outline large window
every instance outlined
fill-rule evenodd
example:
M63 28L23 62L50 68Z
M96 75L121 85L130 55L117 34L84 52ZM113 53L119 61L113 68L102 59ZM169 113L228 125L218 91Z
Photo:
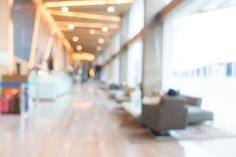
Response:
M128 54L128 86L132 87L136 87L137 86L141 83L142 79L142 59L143 45L142 40L137 40L129 47Z
M179 18L173 22L174 30L174 44L175 66L176 70L184 70L197 68L211 64L232 62L236 61L236 54L235 56L236 48L235 44L236 38L236 21L234 20L236 17L236 8L231 8L212 12L197 14Z
M236 28L236 8L225 9L189 15L173 19L167 20L165 24L164 31L163 76L163 85L165 89L172 88L178 89L184 94L196 96L203 98L203 108L214 111L216 120L221 120L232 124L235 123L231 118L236 116L234 112L236 109L234 92L236 89Z
M143 29L144 25L144 0L136 0L132 6L131 10L130 8L129 19L129 35L128 33L129 38L131 38L135 36L137 34Z

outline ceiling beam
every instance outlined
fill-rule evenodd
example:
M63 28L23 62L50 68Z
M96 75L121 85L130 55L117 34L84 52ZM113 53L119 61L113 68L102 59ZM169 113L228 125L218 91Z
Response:
M94 34L89 34L89 30L88 33L81 33L77 31L76 32L76 28L75 30L70 30L66 27L61 27L61 29L62 31L67 33L71 33L71 36L76 35L74 34L78 35L76 34L82 35L80 34L85 35L89 35L87 34L91 35L86 37L89 38L93 38L97 36L111 37L113 34L112 32L107 32L97 31L96 30ZM85 38L84 35L83 38Z
M88 52L81 52L77 53L74 53L73 55L73 59L76 60L82 60L91 61L95 60L95 55Z
M105 26L109 28L110 29L119 29L119 24L107 24L99 23L83 22L57 22L59 26L64 27L66 27L70 24L72 24L76 27L87 28L100 28L100 29Z
M48 2L44 3L45 7L50 8L56 7L73 6L90 6L105 5L122 4L129 4L133 2L133 0L124 0L121 2L116 1L118 0L98 0L100 1L96 0L97 1L91 0L88 0L84 1L66 1L52 2Z
M74 17L88 19L101 20L105 21L120 22L121 20L122 19L118 16L109 16L105 15L93 14L89 13L77 12L63 12L56 10L48 10L52 15L63 16L70 17Z

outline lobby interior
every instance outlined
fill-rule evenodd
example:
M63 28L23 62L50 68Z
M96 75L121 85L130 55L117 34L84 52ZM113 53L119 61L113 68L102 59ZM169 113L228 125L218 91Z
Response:
M0 7L0 151L0 157L88 157L92 156L105 157L200 157L235 157L236 133L235 99L236 81L236 0L84 0L2 0Z

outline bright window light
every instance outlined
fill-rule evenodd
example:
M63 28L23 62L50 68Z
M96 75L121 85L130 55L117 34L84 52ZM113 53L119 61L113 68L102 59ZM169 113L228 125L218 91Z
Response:
M236 19L236 8L227 9L211 12L198 14L182 17L174 21L173 24L175 32L174 35L174 49L175 67L180 70L185 70L192 69L211 64L219 63L224 62L236 62L236 48L235 44L236 38L236 21L232 19Z

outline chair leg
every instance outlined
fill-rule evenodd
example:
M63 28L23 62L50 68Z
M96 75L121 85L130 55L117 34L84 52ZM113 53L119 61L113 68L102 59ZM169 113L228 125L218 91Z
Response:
M152 130L150 131L156 136L170 136L169 131L165 130L160 131Z

